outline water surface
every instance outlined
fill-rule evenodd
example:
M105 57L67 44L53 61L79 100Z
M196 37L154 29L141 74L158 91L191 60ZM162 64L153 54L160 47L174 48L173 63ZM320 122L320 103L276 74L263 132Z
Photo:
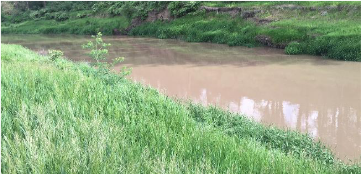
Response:
M320 138L327 145L336 153L338 157L346 161L348 159L360 161L361 145L361 63L326 60L321 57L301 55L293 56L285 55L282 50L267 48L228 47L224 45L205 43L190 43L174 40L164 40L148 38L139 38L111 36L103 39L113 45L109 48L110 58L124 56L126 65L134 69L130 77L136 81L148 84L171 96L191 99L204 105L216 105L247 116L264 124L272 124L287 129L293 129L307 133L316 139ZM91 36L59 35L2 35L2 43L12 43L19 44L44 54L49 49L61 49L68 58L77 61L90 61L80 45L89 40Z

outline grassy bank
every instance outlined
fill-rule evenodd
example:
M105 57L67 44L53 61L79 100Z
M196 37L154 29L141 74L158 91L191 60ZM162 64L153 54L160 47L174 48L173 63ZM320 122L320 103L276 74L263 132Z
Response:
M73 63L63 59L52 61L20 46L2 44L1 55L1 104L2 115L1 120L2 137L1 162L2 173L47 173L51 172L66 173L181 173L343 173L360 173L360 165L346 165L334 158L330 151L307 136L297 133L264 126L249 120L242 116L229 113L216 108L206 108L173 100L151 88L125 80L113 74L101 75L96 70L83 63Z

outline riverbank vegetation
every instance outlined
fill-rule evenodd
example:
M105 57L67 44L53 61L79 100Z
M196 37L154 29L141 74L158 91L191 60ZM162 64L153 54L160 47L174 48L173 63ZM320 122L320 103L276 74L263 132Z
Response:
M338 60L360 61L361 55L361 23L360 2L222 2L47 2L2 2L2 34L8 33L57 34L61 33L78 34L95 34L99 31L107 35L118 34L125 34L137 36L144 36L162 38L172 38L195 42L208 42L226 44L233 46L268 46L285 49L285 54L306 54L322 56Z
M360 61L361 54L360 33L360 12L352 14L346 10L330 12L329 16L322 16L320 10L313 11L302 9L284 10L269 8L257 10L265 10L263 13L259 12L253 17L246 19L241 16L232 17L226 13L223 14L214 12L208 13L204 11L197 11L180 18L170 21L163 21L149 22L134 28L129 34L136 36L144 36L161 38L171 38L180 39L193 42L207 42L227 44L231 46L246 46L251 47L264 45L279 48L285 48L286 54L308 54L328 57L339 60L345 60Z
M320 143L314 142L309 136L293 131L286 131L256 123L243 116L212 107L207 108L187 102L172 99L151 88L130 81L118 75L111 73L100 75L98 70L85 63L74 63L62 58L59 52L54 51L49 56L41 56L21 46L2 44L1 55L1 107L2 113L1 122L2 136L1 157L1 173L115 173L119 172L126 173L360 173L360 164L345 164L335 158L331 151Z

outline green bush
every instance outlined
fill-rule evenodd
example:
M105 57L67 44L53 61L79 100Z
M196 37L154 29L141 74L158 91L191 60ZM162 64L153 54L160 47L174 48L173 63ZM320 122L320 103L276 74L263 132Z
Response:
M361 61L361 36L359 35L351 35L345 36L341 35L343 36L322 36L318 37L315 39L304 42L305 48L303 52L314 55L325 56L338 60L357 61Z
M299 43L297 42L291 42L285 49L285 53L293 55L296 54L308 54L320 56L325 56L334 59L338 60L353 61L361 61L361 43L360 39L361 39L360 35L353 35L349 36L322 36Z
M69 15L68 14L64 12L65 13L58 13L55 18L57 21L64 21L68 19L69 19Z
M47 8L43 8L39 10L39 14L42 16L44 16L48 11L48 9Z
M40 17L40 15L39 11L33 11L29 14L31 19L35 19Z
M46 20L50 20L55 18L54 14L52 13L46 13L44 16Z
M121 10L123 5L128 2L113 2L110 6L109 8L108 6L107 12L113 16L119 15L123 14L120 12L123 10Z
M4 22L2 23L10 21L11 16L9 15L7 15L3 13L1 13L1 22Z
M58 34L59 33L58 29L60 28L56 27L46 27L48 28L43 28L45 29L41 30L42 33L47 34Z
M99 3L95 3L92 7L92 11L95 13L100 11L103 10L108 7L109 3L110 2L97 2Z
M285 53L287 54L294 55L303 53L301 46L303 46L300 43L296 42L292 42L290 43L289 43L285 49Z
M18 23L32 19L30 16L30 11L24 11L26 12L18 13L19 14L9 16L7 19L9 19L9 22L14 23Z
M87 16L87 14L83 13L77 13L76 18L83 18Z
M242 46L253 47L258 45L255 41L253 37L245 34L236 33L232 33L234 34L231 34L228 40L227 44L230 46Z
M126 4L122 6L120 12L121 10L122 15L126 17L128 20L129 21L131 21L134 16L135 11L136 11L135 7L131 6L131 5L128 4L130 3L126 3Z
M97 71L99 72L99 75L106 76L111 73L111 67L112 69L115 65L124 61L124 57L122 57L114 58L112 63L108 63L107 61L108 57L108 51L107 47L108 47L112 44L108 43L105 43L102 38L102 33L98 31L97 35L92 35L92 38L94 38L94 41L90 41L86 44L82 45L83 49L87 49L91 51L87 54L93 59L97 62L91 64L97 67ZM130 72L130 69L129 69L125 67L124 69L119 72L120 76L123 77L127 76Z
M300 29L296 29L288 27L284 28L271 28L263 31L263 34L271 37L274 44L286 44L290 42L297 41L305 40L307 38L306 31Z
M63 52L59 50L48 50L49 55L50 59L50 60L55 61L58 59L59 59L63 56Z
M176 17L181 17L186 15L187 14L195 11L198 10L199 7L201 3L197 1L189 1L191 2L183 1L173 1L169 3L168 8L173 16Z
M166 8L169 2L148 2L130 1L128 2L121 2L117 3L115 2L112 6L108 8L108 10L111 15L115 15L120 14L124 16L130 20L136 18L141 18L139 19L144 20L148 17L148 13L152 11L159 11Z

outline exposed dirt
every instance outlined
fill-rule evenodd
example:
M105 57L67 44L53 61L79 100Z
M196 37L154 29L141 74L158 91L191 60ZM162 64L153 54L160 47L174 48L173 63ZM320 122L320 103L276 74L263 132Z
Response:
M164 20L169 21L167 20L171 20L174 18L171 15L170 11L167 8L161 11L155 11L155 10L148 13L148 16L146 20L144 21L149 22L153 22L157 20L162 20L162 21Z
M123 35L127 35L128 32L135 27L136 27L144 23L145 22L153 22L157 20L167 21L175 19L171 16L171 13L167 8L160 11L156 11L156 10L149 12L147 18L144 20L143 20L139 17L134 19L131 21L131 25L125 29L121 31L117 32L114 32L118 29L114 29L113 33L114 35L118 35L122 34Z
M234 17L235 16L241 13L242 9L241 7L212 7L202 6L201 5L200 10L205 10L207 12L225 13L227 13Z
M263 35L259 35L255 37L256 38L254 39L265 46L276 48L284 49L287 45L287 43L277 43L279 44L273 43L273 42L270 36Z
M125 35L127 35L129 31L133 29L133 28L138 26L142 24L144 21L139 17L137 18L132 19L131 24L125 29L120 32L120 34Z
M233 17L239 16L243 18L244 19L252 21L260 25L263 25L271 22L275 20L269 19L261 19L256 16L259 15L257 14L265 12L260 9L254 8L250 8L246 9L239 7L210 7L202 6L201 5L200 10L205 10L207 13L212 12L221 13L225 13L229 14Z
M267 24L271 22L280 20L279 18L284 16L282 15L277 15L279 14L283 14L285 10L286 11L292 11L296 10L307 11L319 11L320 15L324 16L328 15L330 11L334 11L336 10L340 11L345 10L352 11L361 10L360 6L345 5L333 6L313 7L303 6L291 4L283 4L285 5L280 5L272 6L265 8L262 9L258 7L249 7L245 8L239 7L212 7L202 6L201 5L200 10L204 10L208 13L210 12L223 13L227 13L231 15L232 17L239 16L243 18L243 19L247 19L255 22L258 24L262 25ZM268 13L274 18L261 18L257 16L259 16Z

